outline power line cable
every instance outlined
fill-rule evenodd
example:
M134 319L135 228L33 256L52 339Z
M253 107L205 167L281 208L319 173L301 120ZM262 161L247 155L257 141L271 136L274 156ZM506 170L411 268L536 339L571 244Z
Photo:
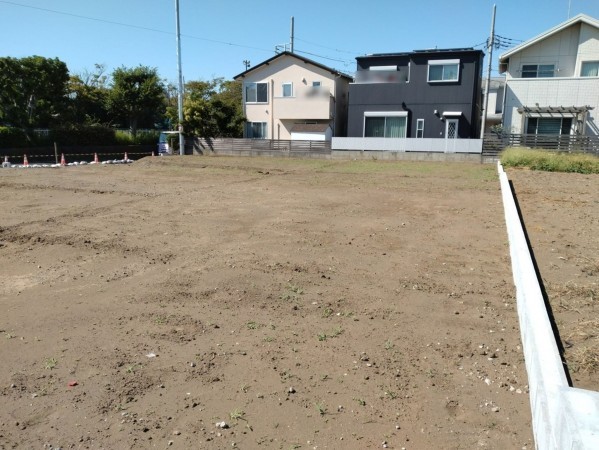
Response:
M21 4L15 2L0 0L0 3L47 12L88 20L115 25L131 28L175 36L174 32L167 31L154 28L108 20L61 11ZM180 35L190 39L198 40L231 46L256 50L272 53L274 51L246 45L223 41L184 34Z
M294 52L308 55L320 58L337 62L346 63L351 63L351 61L338 59L320 55L313 53L301 50L299 50L295 49Z
M297 37L293 38L298 41L304 42L308 44L334 51L340 53L344 53L352 55L361 54L363 54L361 52L357 52L339 49L330 47L320 44L309 41Z

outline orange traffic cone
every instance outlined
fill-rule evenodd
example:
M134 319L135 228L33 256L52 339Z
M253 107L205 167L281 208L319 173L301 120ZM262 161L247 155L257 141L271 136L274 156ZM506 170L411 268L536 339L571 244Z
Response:
M94 163L98 164L99 163L99 159L97 153L94 153Z
M64 155L62 152L61 156L61 160L60 165L62 166L66 166L66 160Z
M23 166L28 167L29 165L28 159L26 153L24 156Z
M127 161L128 161L128 156L126 151L124 155L124 160Z

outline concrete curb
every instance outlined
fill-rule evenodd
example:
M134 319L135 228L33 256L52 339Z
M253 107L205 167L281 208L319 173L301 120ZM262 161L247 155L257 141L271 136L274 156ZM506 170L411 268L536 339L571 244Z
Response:
M569 386L536 273L507 175L498 161L498 169L511 257L514 282L516 287L517 307L529 386L534 439L537 449L599 449L599 392L573 388Z

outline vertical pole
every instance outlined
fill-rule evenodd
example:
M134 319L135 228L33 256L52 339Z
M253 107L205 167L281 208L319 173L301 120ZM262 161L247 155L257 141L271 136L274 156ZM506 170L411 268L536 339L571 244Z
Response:
M58 164L58 155L57 144L58 143L54 142L55 159L55 163Z
M490 84L492 61L494 42L495 16L496 18L496 6L494 3L493 7L493 11L491 29L488 48L489 56L487 74L485 89L484 101L482 121L481 126L481 132L480 136L483 140L485 130L487 113Z
M292 54L294 51L294 18L292 15L291 19L291 23L290 40L290 50Z
M183 121L183 80L181 62L181 47L180 30L179 7L179 0L175 0L176 14L176 35L177 47L178 69L178 115L179 147L179 154L184 156L184 140L182 123Z

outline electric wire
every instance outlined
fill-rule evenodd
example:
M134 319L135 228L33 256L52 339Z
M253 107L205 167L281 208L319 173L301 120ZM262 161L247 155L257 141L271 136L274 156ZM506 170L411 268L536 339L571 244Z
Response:
M22 4L10 1L0 0L0 3L52 13L82 19L115 25L125 27L175 36L174 32L162 30L154 28L131 24L77 14L45 8ZM181 36L191 39L198 40L231 46L273 53L275 51L236 43L223 41L185 34L181 34Z

